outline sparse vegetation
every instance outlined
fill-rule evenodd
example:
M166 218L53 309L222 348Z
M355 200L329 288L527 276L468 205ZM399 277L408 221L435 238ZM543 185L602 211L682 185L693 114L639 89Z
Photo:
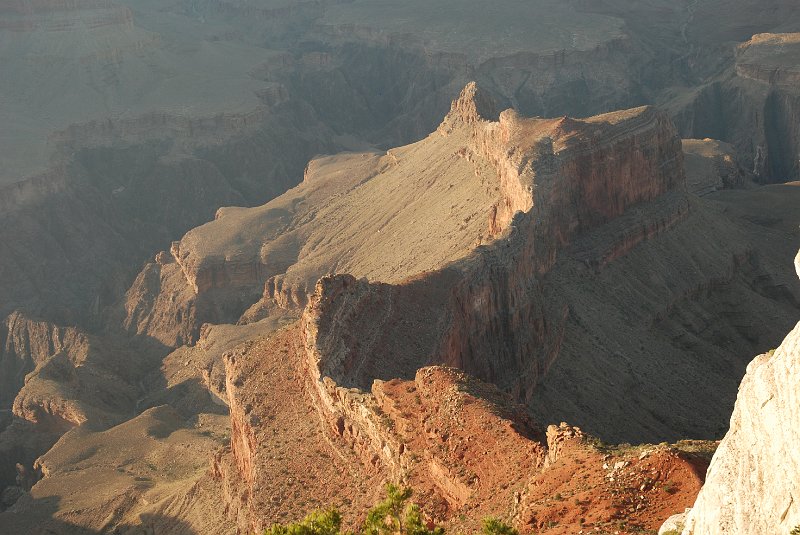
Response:
M673 445L672 447L681 452L688 454L710 461L716 451L719 444L717 441L707 440L680 440Z
M512 527L495 518L490 517L483 520L482 529L482 535L518 535L518 531Z
M424 524L419 506L413 503L407 503L413 493L410 488L401 488L389 483L386 488L386 499L372 508L368 514L362 531L364 535L444 535L444 529L433 526L429 528Z
M356 533L342 531L342 515L334 508L310 513L301 521L284 525L276 524L264 531L264 535L445 535L443 528L424 521L420 507L409 501L413 492L410 488L402 488L389 483L386 487L386 498L369 510L363 525ZM490 517L483 520L481 534L486 535L519 535L517 530L495 518ZM468 517L463 514L458 517L463 521Z
M666 481L663 485L663 490L669 494L675 494L678 490L677 486L674 482L670 481Z
M264 535L341 535L341 523L342 519L340 513L334 509L326 511L316 511L311 513L301 521L297 523L285 525L274 525L270 528L265 530Z
M800 525L796 526L790 531L790 535L800 535Z
M681 535L682 532L684 528L684 524L677 524L675 528L670 530L665 531L662 535Z

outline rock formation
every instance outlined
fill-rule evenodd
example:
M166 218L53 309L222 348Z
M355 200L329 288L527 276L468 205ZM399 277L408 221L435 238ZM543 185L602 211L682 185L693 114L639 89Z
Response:
M562 534L585 526L606 526L623 517L640 529L652 528L664 512L686 506L686 497L698 492L705 463L701 457L671 448L653 447L630 451L600 450L578 429L565 425L548 427L546 434L527 415L525 410L495 388L452 368L424 367L410 380L375 381L368 391L342 387L316 367L323 364L314 348L297 343L311 326L302 321L257 342L242 345L225 355L233 435L230 448L221 451L215 462L212 477L221 483L227 510L242 531L258 531L276 518L295 517L306 502L336 504L345 514L347 522L353 522L384 478L409 484L427 516L453 529L476 530L479 517L499 514L524 530L552 528L557 519ZM297 418L311 408L315 417ZM674 487L665 491L668 480Z
M679 129L690 137L711 137L730 142L742 158L748 161L747 167L760 182L785 182L800 178L797 155L800 150L800 135L797 130L798 117L797 67L800 54L800 34L788 33L784 34L758 34L736 48L734 65L722 76L698 90L696 98L687 106L675 114Z
M385 152L352 154L312 161L302 185L262 207L225 209L147 265L120 306L117 319L130 335L154 338L164 346L194 339L198 344L171 353L160 371L147 373L146 363L115 365L119 406L103 415L82 393L99 387L92 377L108 371L109 357L93 359L78 369L57 355L35 373L17 398L19 418L40 422L39 414L58 414L67 429L81 423L60 440L64 448L81 448L84 429L113 425L115 415L168 403L190 421L217 418L221 399L229 403L231 446L216 456L211 479L201 478L168 500L184 519L207 514L220 482L227 511L241 528L255 528L302 509L301 503L339 503L333 489L356 488L347 510L362 510L376 499L384 478L408 479L428 498L430 515L457 522L459 511L480 507L487 515L512 502L514 522L539 526L550 522L535 485L523 492L524 479L495 497L497 458L509 458L508 469L528 466L520 478L557 464L566 439L582 440L578 431L554 431L549 442L519 407L508 412L462 396L464 391L509 406L510 399L456 371L419 370L430 364L447 364L496 382L519 400L529 399L560 354L569 312L563 298L548 301L543 281L580 250L584 269L604 270L689 218L679 140L666 117L649 107L584 119L526 119L509 110L498 115L486 94L471 83L455 102L439 129L419 143ZM476 422L495 414L491 456L488 444L452 428L454 413L432 409L452 406L453 411L477 409ZM49 481L36 489L63 486L69 462L39 462ZM586 249L580 240L598 229L608 229L609 237L598 249ZM607 523L624 505L604 502L592 518ZM202 327L203 319L235 318L244 312L242 326ZM312 453L293 457L291 470L280 472L286 449ZM519 441L520 458L501 449L507 440ZM310 464L322 450L334 460L331 464ZM16 511L38 511L36 502L22 501ZM463 445L463 451L438 447L451 439ZM264 434L279 430L283 438L270 442ZM429 406L431 424L417 419ZM375 235L383 232L395 239L390 245ZM413 237L401 234L400 229L419 228ZM336 485L313 485L313 476ZM351 274L325 275L331 268ZM647 507L637 498L629 507ZM577 455L590 455L578 443ZM412 386L422 399L407 395Z
M509 110L498 114L489 96L470 83L435 133L418 143L380 153L355 153L317 159L308 164L303 184L261 207L219 209L214 221L193 230L172 246L173 261L162 255L161 267L148 267L138 280L156 280L146 273L160 268L162 281L130 302L140 328L185 324L183 338L159 338L168 343L195 338L203 322L252 322L282 314L296 314L310 301L323 367L335 362L340 384L367 389L373 379L412 378L417 368L434 363L457 366L528 401L541 417L572 420L593 431L618 432L616 439L641 440L690 435L712 436L719 432L734 395L736 381L719 363L744 371L744 350L777 338L781 322L752 328L738 320L713 327L726 335L704 339L704 320L697 320L697 333L689 345L675 332L687 328L683 314L705 316L704 310L725 309L724 317L759 315L779 303L787 312L797 307L796 287L760 256L762 248L777 246L787 226L796 188L786 187L769 244L749 208L717 209L720 201L736 206L734 198L704 203L686 195L680 142L666 117L648 107L583 119L526 119ZM620 376L633 383L664 383L661 366L683 366L700 347L716 356L701 364L720 390L711 392L693 379L666 381L655 413L622 407L615 385ZM588 354L603 371L603 402L593 400L589 422L586 408L561 402L564 389L580 397L574 377L586 377ZM674 388L709 398L702 421L674 415L697 409L675 403ZM737 167L709 147L698 152L701 165L736 174ZM653 287L647 268L658 257L665 284ZM659 350L663 364L648 357L644 340ZM634 368L618 356L622 347L639 361ZM718 243L716 248L691 249L687 243ZM647 407L652 390L635 393ZM610 315L604 307L612 303L619 316ZM627 413L624 431L618 413ZM647 287L642 293L622 288Z
M683 139L682 144L687 177L687 188L693 193L699 196L703 196L718 190L728 188L739 188L747 186L751 182L752 173L741 165L734 149L731 145L717 140L707 139L700 140L692 139Z
M686 520L684 535L764 533L787 533L800 524L800 506L796 498L800 490L800 459L797 446L800 441L800 428L797 424L800 390L797 374L800 369L800 322L778 348L757 357L750 364L740 387L729 430L716 452L709 468L706 482ZM800 277L800 253L794 262Z
M791 0L524 1L252 0L35 0L0 5L0 67L15 76L0 76L0 308L0 512L0 531L234 531L297 518L311 508L337 504L352 526L390 478L416 486L428 516L459 530L473 530L483 514L497 514L521 528L573 534L583 526L646 529L688 505L700 484L703 460L672 448L609 449L589 438L635 442L720 437L751 354L776 346L800 308L800 288L785 268L795 246L800 188L791 183L755 188L749 181L782 182L797 177L797 34L797 8Z
M485 99L472 84L466 88L437 132L415 145L389 151L385 155L367 154L327 158L310 163L303 185L275 201L255 210L219 210L215 221L194 230L173 246L172 253L198 296L215 288L254 290L267 283L267 295L285 306L302 306L317 279L331 269L386 282L399 282L410 275L436 270L460 258L475 247L510 231L514 213L535 210L540 230L543 250L531 255L533 271L546 272L559 249L581 231L618 217L632 204L651 200L671 190L680 190L683 178L680 148L667 120L652 109L645 108L579 120L565 118L560 120L523 119L509 110L493 121L491 113L484 118ZM424 226L424 234L407 235L399 230L413 224ZM615 154L618 167L606 169L604 151ZM365 242L364 228L376 230ZM610 177L620 178L617 184L609 184ZM403 207L396 215L389 206ZM644 146L655 153L643 156ZM331 180L339 174L348 180Z
M63 352L68 355L71 361L78 363L85 360L89 342L88 337L77 329L60 327L45 322L35 321L20 313L13 313L8 317L0 330L0 355L2 359L0 366L4 371L0 388L0 404L3 408L10 407L17 393L24 383L25 376L52 355Z

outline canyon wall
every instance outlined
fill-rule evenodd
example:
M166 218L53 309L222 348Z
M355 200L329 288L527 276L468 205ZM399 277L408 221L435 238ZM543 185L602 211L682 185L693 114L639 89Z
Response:
M798 72L796 67L800 40L797 33L782 34L757 34L736 48L735 62L728 72L698 89L690 103L675 113L674 118L683 137L720 139L732 144L757 180L764 183L787 182L800 178L798 159L800 152L800 134L797 130L800 96L797 91Z
M454 369L430 367L417 370L410 380L376 381L365 390L344 386L320 371L336 372L315 347L314 305L303 320L258 341L246 343L226 353L225 362L228 378L227 393L231 410L231 446L216 457L212 475L221 487L227 513L243 531L262 530L280 509L288 507L292 516L298 515L296 503L309 497L338 505L350 524L362 513L358 505L379 491L383 481L399 481L411 486L429 518L439 521L473 522L457 515L457 511L476 508L485 516L515 498L516 482L525 480L544 465L546 437L526 415L525 410L499 391ZM308 481L299 489L295 480L304 478L299 472L285 471L277 444L292 445L290 465L307 463L324 452L330 463L316 463L306 469L318 476L336 466L347 466L323 480ZM271 391L268 397L259 394L265 380L252 380L270 369L282 379L289 371L291 380ZM306 416L294 426L288 424L298 410ZM360 481L350 481L360 473ZM281 362L272 360L281 354Z
M372 378L406 377L423 363L442 363L459 368L527 398L558 354L568 311L566 301L543 298L540 278L552 268L562 250L583 232L621 216L631 206L651 201L672 192L679 199L685 186L679 141L667 118L648 108L582 121L567 119L546 121L521 119L512 112L503 112L496 123L485 119L477 111L488 108L474 86L468 86L439 130L444 135L458 127L472 131L470 149L493 165L502 192L501 201L490 209L490 226L498 237L444 270L420 275L391 286L346 279L322 279L309 310L318 316L317 342L324 368L332 361L336 380L365 387ZM650 231L626 237L626 250L670 227L655 217ZM392 354L383 365L372 363L373 355ZM418 312L402 319L411 302L417 304ZM686 209L677 211L677 220L687 215ZM413 335L415 345L402 342ZM328 310L319 314L323 304Z
M73 362L79 363L85 360L89 342L88 336L74 328L57 326L46 322L33 320L20 313L14 313L8 316L0 328L0 366L4 371L0 384L0 408L9 408L18 391L23 385L26 374L32 372L36 366L44 362L55 353L65 352Z
M312 160L301 185L262 207L220 209L215 220L188 233L174 248L162 273L182 271L185 280L142 302L163 303L165 314L135 305L138 326L147 325L149 311L195 322L188 332L197 332L204 321L255 322L278 313L297 312L311 302L322 366L341 386L368 389L373 379L410 378L418 367L439 363L457 367L500 386L548 417L574 421L594 433L609 433L618 440L656 440L683 435L713 436L721 427L747 352L773 342L783 323L749 321L776 306L788 312L797 308L797 289L763 252L780 249L793 228L788 223L796 192L790 187L763 194L779 200L770 219L760 218L743 193L729 200L712 198L712 190L701 200L688 194L680 140L666 116L647 107L582 119L527 119L510 110L499 114L489 95L470 83L435 133L418 143L381 153L346 154ZM627 410L618 393L618 378L626 385L659 382L659 410L637 390L645 409L621 422L618 414ZM699 353L714 355L700 364L720 388L709 392L697 380L663 379L662 366L693 361ZM709 397L703 421L688 419L689 406L676 404L669 392L673 390ZM737 171L722 148L704 144L697 156L717 173ZM576 377L594 383L599 401L559 402L562 391L582 398ZM715 322L707 318L717 310L725 319ZM664 357L662 362L648 354L648 346ZM603 370L587 377L587 369Z
M423 271L389 283L359 279L365 272L323 278L310 302L322 369L344 387L368 388L372 379L407 378L421 365L439 363L459 367L516 395L542 417L576 422L595 433L620 441L674 439L681 436L715 436L722 429L734 399L738 374L744 372L748 352L775 342L785 323L778 318L767 323L752 320L778 311L789 316L798 308L798 287L769 255L782 256L795 231L791 221L798 188L780 185L761 192L773 208L767 221L747 192L707 192L703 200L687 195L679 140L668 120L647 108L589 119L523 120L510 111L499 114L470 86L437 132L446 137L468 132L468 143L457 151L482 169L488 167L501 195L487 205L488 237L440 269ZM665 372L677 365L705 370L694 379ZM680 401L673 393L706 400L700 410ZM262 302L290 303L269 291ZM700 377L710 378L717 388L709 390Z
M232 126L222 138L212 119L215 140L158 123L142 126L146 132L140 141L129 131L103 145L89 124L59 142L74 158L57 172L11 185L0 189L0 202L4 207L0 268L5 276L0 288L0 313L7 314L16 308L44 314L56 322L98 323L102 311L120 298L131 283L141 262L155 251L166 248L174 237L212 218L219 205L248 203L268 199L289 188L311 155L329 150L325 133L290 131L289 125L305 113L292 105L280 107L251 127ZM282 153L281 165L275 165L275 154ZM84 240L90 228L93 241ZM221 146L219 139L229 140ZM146 139L152 135L161 140Z
M366 292L367 284L346 276L322 278L301 320L261 338L255 337L226 353L227 394L231 412L231 444L216 455L208 484L219 490L226 515L242 531L260 531L276 518L302 518L308 500L337 505L346 525L357 525L363 513L360 505L388 479L414 488L414 499L429 520L455 530L476 530L480 518L499 515L519 529L544 530L556 521L574 531L624 518L641 529L651 529L662 512L685 507L697 493L706 464L698 457L664 446L605 453L611 449L598 448L580 429L565 424L548 426L546 433L512 397L458 369L437 366L421 367L407 379L375 380L366 388L347 386L355 368L370 363L335 360L342 355L322 346L330 340L330 323L353 346L359 341L350 339L345 318L353 313L353 295ZM559 498L561 494L575 498L576 507L567 509ZM394 358L381 348L372 348L385 356L387 365ZM669 481L680 483L668 492L661 488ZM333 467L341 467L323 480L318 479ZM335 302L347 301L350 305L337 308Z

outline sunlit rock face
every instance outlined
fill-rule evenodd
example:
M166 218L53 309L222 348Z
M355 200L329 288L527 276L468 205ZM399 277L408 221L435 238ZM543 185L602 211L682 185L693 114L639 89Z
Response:
M787 533L800 523L800 447L800 327L800 322L777 349L756 357L748 367L746 376L741 384L729 431L721 443L710 465L706 482L687 520L684 535L750 534ZM800 277L800 253L794 263Z

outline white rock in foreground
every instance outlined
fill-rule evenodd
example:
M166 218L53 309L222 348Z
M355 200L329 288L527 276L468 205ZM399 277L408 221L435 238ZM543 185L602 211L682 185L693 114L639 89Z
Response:
M730 428L714 456L708 471L706 482L688 516L683 535L788 535L794 527L800 525L800 322L774 352L761 355L752 361L740 386ZM800 253L794 263L800 276Z
M683 529L686 523L686 517L690 510L689 508L684 512L673 515L667 519L658 531L658 535L666 535L672 532L673 533Z

